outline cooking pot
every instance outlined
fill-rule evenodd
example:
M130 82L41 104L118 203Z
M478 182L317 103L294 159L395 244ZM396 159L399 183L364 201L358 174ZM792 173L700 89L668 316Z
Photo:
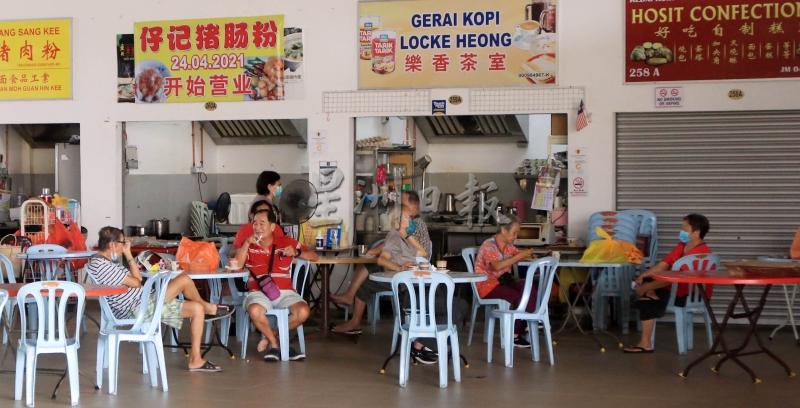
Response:
M155 237L160 239L163 238L170 233L169 228L169 220L165 218L160 219L154 219L150 220L150 234L155 236Z
M136 225L132 226L127 226L126 229L125 233L127 237L142 237L146 235L145 228L144 226L139 225Z

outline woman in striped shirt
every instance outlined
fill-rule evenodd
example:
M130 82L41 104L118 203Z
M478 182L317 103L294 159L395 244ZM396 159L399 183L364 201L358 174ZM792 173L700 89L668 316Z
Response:
M126 240L123 233L120 229L108 226L100 229L98 243L98 254L91 259L85 268L94 282L106 285L123 285L129 288L127 293L105 297L116 318L133 318L138 311L142 297L142 278L136 261L130 251L130 241ZM203 300L191 279L185 275L179 275L171 280L167 287L161 321L180 330L184 318L191 318L191 347L188 366L189 371L212 372L222 371L222 368L202 358L200 347L204 326L204 315L224 316L231 314L232 310L227 305L214 305ZM128 268L117 262L120 256L124 257ZM153 314L154 305L148 305L147 314ZM181 293L185 300L176 299Z

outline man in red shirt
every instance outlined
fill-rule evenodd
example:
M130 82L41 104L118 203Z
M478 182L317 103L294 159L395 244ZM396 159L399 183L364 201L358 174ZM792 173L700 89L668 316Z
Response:
M265 313L274 308L289 308L289 329L292 330L304 323L310 314L309 306L293 288L291 276L291 271L293 258L298 256L304 259L313 261L319 258L316 253L307 249L292 238L274 233L278 227L274 213L267 210L258 210L253 217L253 234L246 239L236 257L237 265L243 265L250 270L252 276L248 281L248 293L245 298L244 305L248 312L251 320L264 337L258 344L257 350L261 352L268 350L263 359L270 361L278 361L280 357L280 346L287 347L290 345L280 345L270 325ZM270 300L262 291L258 281L253 276L258 278L269 276L277 286L280 293L277 298ZM305 356L290 348L290 360L298 360L305 358Z
M683 218L682 226L679 236L679 242L671 252L660 262L638 276L635 280L637 285L636 292L640 299L633 305L639 310L642 326L641 337L638 344L624 349L625 353L653 353L652 337L655 326L656 320L664 315L670 295L671 283L652 280L652 276L658 273L670 270L673 264L681 258L690 255L711 253L710 249L703 240L710 228L709 220L704 216L699 214L689 214ZM688 286L680 284L677 290L675 303L679 306L685 303L688 292ZM711 285L706 285L706 294L709 298L711 294Z
M233 259L236 255L236 251L243 246L244 242L253 234L253 227L252 220L255 213L260 210L267 210L271 212L276 212L272 204L265 200L259 200L252 203L249 212L248 217L250 222L241 225L235 237L232 245L233 251L229 256ZM285 235L283 230L278 224L272 233L277 237Z

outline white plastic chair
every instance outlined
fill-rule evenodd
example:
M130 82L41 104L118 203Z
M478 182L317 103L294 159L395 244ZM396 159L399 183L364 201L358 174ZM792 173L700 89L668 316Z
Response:
M674 313L675 317L676 334L679 354L684 354L693 349L693 315L698 314L703 317L709 350L713 344L713 337L711 321L704 304L704 296L697 285L689 285L689 293L686 298L686 304L681 307L675 305L677 289L678 285L673 283L666 311ZM720 256L713 254L685 255L672 265L672 271L688 270L697 271L707 271L719 269L720 265ZM653 333L653 341L655 338L655 327Z
M783 290L787 314L784 320L780 325L776 326L770 334L769 339L772 340L779 330L788 325L792 328L795 341L800 343L800 336L799 338L793 310L798 291L798 285L781 285ZM759 256L758 261L784 263L800 265L800 262L787 258L764 256Z
M168 385L161 331L161 318L167 286L173 275L169 273L160 273L155 276L147 279L142 289L142 295L134 323L130 328L108 325L100 331L98 341L97 361L98 377L98 385L102 384L101 380L104 361L107 352L108 364L109 388L109 394L117 394L117 387L119 360L119 346L122 341L129 342L144 343L145 356L152 386L157 386L158 382L156 368L160 368L160 373L163 391L168 391ZM151 298L155 302L154 313L148 318L145 313Z
M469 330L468 341L468 346L470 346L473 338L474 326L476 320L478 309L485 306L484 334L483 336L484 342L487 342L489 333L488 328L488 323L490 319L490 312L495 309L500 310L508 310L510 306L509 302L501 299L487 299L481 298L478 292L476 283L471 283L473 297ZM462 257L469 273L475 273L475 264L478 251L477 247L471 247L462 249Z
M519 305L513 310L495 310L491 312L491 317L489 321L487 349L487 362L492 362L493 343L495 319L501 320L501 341L504 341L505 363L506 367L513 367L514 333L514 325L517 320L527 321L532 349L532 357L534 361L540 361L540 351L538 335L539 323L542 324L548 351L550 365L554 365L554 357L548 305L552 286L558 265L558 259L553 257L545 257L532 262L527 271L523 293ZM536 307L534 312L527 312L526 308L532 291L534 277L539 277L536 301Z
M7 290L0 289L0 326L5 327L2 323L3 318L6 314L5 312L5 308L9 299ZM8 341L4 339L4 344ZM7 334L4 330L4 335Z
M56 254L62 254L68 252L67 249L61 246L52 244L41 244L29 247L26 252L27 256L26 260L30 265L35 275L38 275L38 279L45 280L54 280L59 279L62 274L64 275L66 280L72 282L73 278L69 266L69 262L58 259L52 259L51 255Z
M399 381L400 386L405 387L408 381L411 346L415 339L426 338L436 339L439 353L439 384L442 389L448 386L448 362L447 353L448 339L453 363L454 378L457 383L461 381L461 364L457 330L452 320L452 310L454 290L454 282L448 275L434 272L424 274L409 271L397 273L392 279L393 305L396 321L400 321L400 305L399 301L400 287L405 286L409 297L409 308L408 321L399 325L401 337L400 346L400 358ZM436 292L439 285L444 285L446 289L446 299L447 315L446 324L437 324L436 317Z
M71 282L57 281L41 281L25 285L19 291L17 297L18 305L26 305L29 296L34 301L38 324L37 334L35 338L30 337L27 329L28 307L20 307L21 333L18 345L16 363L15 400L22 400L23 374L26 387L26 405L34 406L35 377L38 355L43 354L66 354L72 407L79 403L79 377L78 356L80 328L85 304L85 291L80 285ZM71 338L67 329L66 318L68 306L73 298L76 306L74 334Z
M0 254L0 284L7 283L16 283L16 279L14 273L13 265L9 258L2 254ZM10 298L6 304L4 301L4 307L0 307L0 319L1 321L4 314L9 327L11 327L14 320L14 308L16 304L16 298ZM0 325L3 331L2 338L2 344L7 344L9 334L5 325Z
M288 325L289 315L289 309L283 308L274 308L266 313L267 316L274 316L277 321L277 328L279 332L280 352L282 361L289 361L289 329ZM304 295L307 280L310 274L310 265L309 261L295 258L293 262L291 275L293 286L302 299ZM304 354L306 349L305 344L303 324L296 328L300 352ZM249 334L249 330L245 329L242 334L242 341L241 358L246 359L247 343ZM249 328L249 315L245 313L247 317L245 328Z

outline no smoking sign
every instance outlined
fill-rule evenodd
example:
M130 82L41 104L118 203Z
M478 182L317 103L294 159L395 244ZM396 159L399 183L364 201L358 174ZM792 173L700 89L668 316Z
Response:
M678 108L683 106L683 93L681 87L657 87L655 90L655 108Z

